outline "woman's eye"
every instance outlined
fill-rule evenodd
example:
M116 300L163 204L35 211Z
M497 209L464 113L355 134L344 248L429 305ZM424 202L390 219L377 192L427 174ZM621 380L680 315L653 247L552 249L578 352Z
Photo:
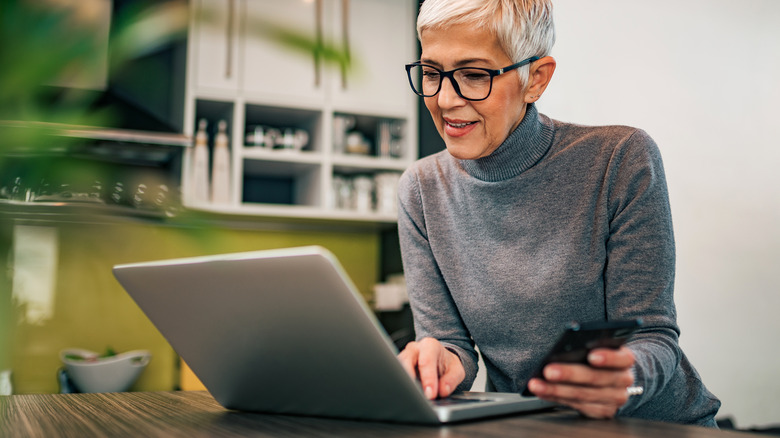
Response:
M481 71L467 71L463 73L463 77L465 80L474 82L485 81L489 79L490 75L485 72Z

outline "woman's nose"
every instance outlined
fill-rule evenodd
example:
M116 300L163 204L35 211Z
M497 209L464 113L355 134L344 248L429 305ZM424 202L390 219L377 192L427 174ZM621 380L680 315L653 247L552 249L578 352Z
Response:
M439 107L447 108L462 105L466 102L457 92L451 78L443 78L442 81L441 87L438 94L438 103Z

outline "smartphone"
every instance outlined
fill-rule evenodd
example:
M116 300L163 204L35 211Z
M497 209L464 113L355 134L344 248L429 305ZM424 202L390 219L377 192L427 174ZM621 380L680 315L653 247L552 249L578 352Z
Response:
M587 364L587 357L590 351L597 348L607 348L618 349L628 341L632 335L642 324L642 319L633 319L629 320L609 321L597 321L582 323L570 323L561 336L541 362L531 377L543 378L542 373L545 366L550 363L580 363ZM526 385L522 395L533 396Z

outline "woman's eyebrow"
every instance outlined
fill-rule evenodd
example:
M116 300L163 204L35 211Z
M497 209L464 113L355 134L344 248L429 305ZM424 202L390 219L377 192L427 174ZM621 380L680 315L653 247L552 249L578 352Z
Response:
M466 59L457 61L454 65L456 66L454 67L459 67L466 66L477 63L486 64L490 64L491 62L490 60L482 58L469 58L471 59Z
M453 65L456 68L467 66L477 63L486 64L491 64L490 60L482 58L469 58L456 61ZM443 65L438 62L428 58L421 58L420 61L421 63L440 67Z

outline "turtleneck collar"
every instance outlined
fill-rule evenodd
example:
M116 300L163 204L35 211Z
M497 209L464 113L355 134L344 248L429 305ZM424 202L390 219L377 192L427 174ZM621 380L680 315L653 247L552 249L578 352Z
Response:
M551 125L545 124L540 120L538 111L533 103L527 105L526 113L522 121L503 143L491 155L473 160L457 160L465 171L473 177L483 181L496 182L512 178L520 174L534 165L546 154L552 142L553 136L553 129Z

